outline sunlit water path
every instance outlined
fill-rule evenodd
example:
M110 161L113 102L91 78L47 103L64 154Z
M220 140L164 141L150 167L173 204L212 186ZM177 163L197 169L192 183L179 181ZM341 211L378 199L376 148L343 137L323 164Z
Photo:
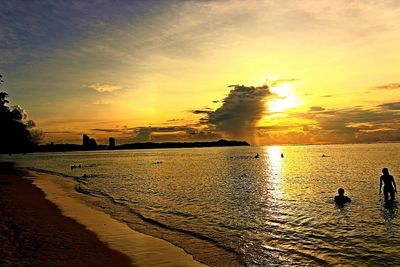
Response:
M77 177L87 174L89 178L80 180L79 188L83 192L98 196L107 203L102 206L106 211L135 228L145 232L149 229L150 234L158 235L184 247L206 261L213 257L213 247L219 248L237 256L243 264L251 266L288 265L330 265L340 264L353 266L370 265L400 266L400 229L397 206L384 207L379 194L379 178L382 167L388 167L400 185L400 144L366 144L355 145L288 146L142 150L46 153L12 156L21 165ZM333 198L339 187L343 187L352 199L352 203L342 208L335 206ZM73 164L81 164L83 168L69 169ZM200 247L208 242L210 247ZM261 154L259 158L253 158L257 153ZM187 240L178 236L189 236Z

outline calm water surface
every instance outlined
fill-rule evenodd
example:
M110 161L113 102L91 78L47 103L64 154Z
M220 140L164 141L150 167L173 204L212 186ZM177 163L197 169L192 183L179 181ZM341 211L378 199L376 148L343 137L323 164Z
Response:
M382 167L387 167L400 185L400 144L369 144L361 145L285 146L181 149L107 151L58 153L41 153L13 156L21 166L28 166L77 177L88 174L91 178L79 179L80 190L108 200L112 204L103 206L106 211L127 222L134 228L138 215L153 231L168 231L212 244L210 251L202 251L199 257L206 262L215 264L212 246L216 247L236 256L242 265L255 266L315 265L384 266L400 266L400 225L397 206L384 207L379 194L379 178ZM353 201L343 208L336 207L332 199L340 186L345 188L347 194ZM196 255L200 243L182 241L183 246ZM69 168L73 164L82 164L82 168L73 170ZM180 243L170 234L167 239L175 243ZM260 159L253 158L256 153L260 153ZM321 157L322 153L329 157Z

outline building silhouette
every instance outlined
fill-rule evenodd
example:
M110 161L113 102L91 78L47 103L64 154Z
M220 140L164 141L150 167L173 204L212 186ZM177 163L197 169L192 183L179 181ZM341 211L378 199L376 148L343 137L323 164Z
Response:
M111 137L109 139L109 149L114 149L115 147L115 138Z
M87 149L93 149L97 147L97 143L96 143L95 139L89 137L88 135L84 134L83 133L82 143L83 147Z
M82 145L84 146L88 146L89 145L89 141L90 139L88 135L84 134L83 135L83 140Z

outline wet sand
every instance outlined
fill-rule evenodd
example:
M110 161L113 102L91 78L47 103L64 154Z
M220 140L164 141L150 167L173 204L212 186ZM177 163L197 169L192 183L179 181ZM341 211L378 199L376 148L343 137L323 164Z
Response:
M122 253L112 249L98 239L95 234L89 231L82 225L72 219L62 215L60 209L54 204L45 198L45 194L28 180L23 178L24 173L3 166L0 170L0 266L133 266L130 258Z
M60 181L59 177L54 177L47 175L10 170L0 170L0 266L161 266L206 266L194 260L194 258L182 249L171 244L166 241L136 232L124 224L113 219L108 215L83 204L79 199L80 194L73 190L73 182L67 179Z

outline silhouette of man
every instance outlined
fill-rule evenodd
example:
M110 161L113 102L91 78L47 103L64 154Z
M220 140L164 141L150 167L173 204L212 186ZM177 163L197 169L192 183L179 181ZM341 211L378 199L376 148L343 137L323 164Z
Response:
M345 190L343 188L339 188L338 190L338 194L340 195L334 197L335 202L339 205L342 205L346 203L351 202L351 199L349 197L345 196L344 195Z
M395 199L395 193L397 193L397 190L395 182L393 176L389 174L389 172L387 168L383 168L382 171L383 175L380 178L380 189L379 193L381 194L382 190L381 191L382 186L382 182L384 182L384 188L383 186L384 196L385 202L392 201L396 200ZM390 196L390 201L389 198L389 194Z

